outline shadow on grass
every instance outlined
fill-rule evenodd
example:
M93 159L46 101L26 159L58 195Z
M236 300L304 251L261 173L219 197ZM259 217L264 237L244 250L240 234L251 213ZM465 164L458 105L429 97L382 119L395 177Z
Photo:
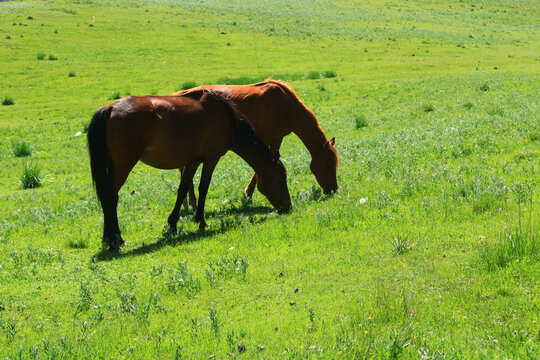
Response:
M108 261L125 257L138 256L158 251L164 247L169 246L174 246L186 244L229 231L235 229L247 220L253 223L261 223L267 220L268 216L261 216L252 221L254 215L269 214L273 212L273 208L266 206L245 206L239 207L233 206L233 207L221 210L210 211L206 212L206 219L212 223L210 227L202 231L197 231L188 233L179 231L179 234L168 234L165 230L159 238L154 242L150 244L143 243L140 247L126 251L115 252L103 249L92 257L92 261ZM237 215L244 215L247 217L241 217Z
M236 206L232 206L224 209L218 210L205 211L205 217L208 219L218 219L224 215L226 216L231 215L243 215L250 216L262 214L266 214L274 212L273 208L269 206L254 206L248 205L240 206Z

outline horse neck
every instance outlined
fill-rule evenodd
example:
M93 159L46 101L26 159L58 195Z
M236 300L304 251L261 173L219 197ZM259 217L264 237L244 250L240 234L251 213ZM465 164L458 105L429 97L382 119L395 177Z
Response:
M307 109L301 109L292 118L293 123L292 130L298 136L310 153L312 157L323 149L324 145L328 140L322 129L321 129L315 116Z
M256 173L264 173L268 167L264 166L272 162L272 156L270 152L261 151L261 148L249 142L249 141L242 140L237 142L230 146L230 150L234 152L238 155L251 166Z

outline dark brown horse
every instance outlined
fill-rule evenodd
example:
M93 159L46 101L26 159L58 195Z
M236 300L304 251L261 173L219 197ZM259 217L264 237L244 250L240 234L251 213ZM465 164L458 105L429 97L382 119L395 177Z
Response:
M221 156L231 150L243 158L256 171L258 188L279 212L287 211L292 207L286 181L286 172L283 165L264 144L245 119L230 102L218 93L210 91L184 96L128 96L96 111L88 129L88 140L91 163L92 176L104 214L104 244L117 251L124 242L119 231L117 213L118 193L135 164L140 160L153 167L164 169L184 169L175 206L168 219L170 233L175 233L182 199L185 197L198 166L203 163L199 192L199 200L195 217L202 230L206 225L204 218L204 204L213 171Z
M289 86L281 82L272 80L250 85L205 85L176 93L174 95L199 94L206 90L213 90L220 93L233 103L251 124L257 133L272 151L279 151L283 138L292 132L298 136L311 154L312 160L310 166L312 172L326 195L338 189L336 174L338 163L337 151L334 147L335 138L328 140L313 113L297 96ZM255 174L245 189L246 196L251 197L254 191L257 179ZM190 203L194 206L195 200L192 186L190 196Z

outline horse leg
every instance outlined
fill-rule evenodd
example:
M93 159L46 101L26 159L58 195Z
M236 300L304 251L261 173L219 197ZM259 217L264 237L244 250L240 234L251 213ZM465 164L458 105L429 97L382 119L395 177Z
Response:
M196 197L194 191L193 181L191 181L189 188L188 196L183 199L183 206L185 210L189 210L190 205L194 213L196 211L197 203ZM183 173L183 169L180 171L182 175ZM188 198L189 196L189 204L188 202Z
M204 161L201 176L199 187L199 198L197 207L195 215L195 221L199 222L199 229L203 231L207 224L204 218L204 213L205 201L208 190L211 180L212 174L219 159L219 157Z
M118 197L118 192L125 182L130 172L137 161L137 160L119 166L115 166L112 172L112 186L110 190L112 190L108 197L108 201L102 204L104 212L104 233L103 240L104 244L108 245L112 251L118 251L121 246L125 244L124 240L122 239L118 221L117 208L119 196Z
M251 179L249 183L246 187L244 191L245 195L250 199L252 198L257 182L256 174L254 174ZM279 150L283 139L283 137L279 138L277 138L272 140L269 147L270 149L273 153Z
M196 212L197 206L197 199L194 190L194 186L193 181L192 179L189 189L189 194L188 192L189 198L189 204L194 212Z
M246 187L244 191L245 195L246 196L251 200L252 197L256 186L257 181L256 180L256 174L255 172L250 181Z
M189 210L188 200L187 197L183 199L182 204L182 205L185 210ZM184 169L180 169L181 178L182 180ZM178 194L178 190L179 190L178 188L177 192ZM180 183L179 186L180 188Z
M177 224L179 217L179 213L182 203L186 196L189 189L190 184L192 184L192 179L196 171L199 164L197 163L193 163L184 167L182 174L181 181L178 189L176 202L174 207L171 213L168 218L169 229L167 233L173 234L177 234Z
M104 216L104 230L102 240L104 246L108 246L112 251L117 251L122 244L125 243L121 239L117 215L118 193L114 192L111 187L111 190L107 196L103 198L101 202Z

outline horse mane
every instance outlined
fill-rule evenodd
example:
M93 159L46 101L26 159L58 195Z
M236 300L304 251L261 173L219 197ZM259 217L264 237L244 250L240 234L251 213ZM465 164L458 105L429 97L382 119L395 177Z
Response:
M328 140L326 135L320 125L316 116L305 104L297 95L293 89L287 84L281 81L274 80L270 77L264 81L254 85L259 85L272 84L281 88L285 93L287 95L300 106L300 109L306 113L309 120L311 120L312 125L316 127L324 136L327 142ZM329 148L334 157L336 164L336 168L339 164L339 158L336 150L333 146L329 146Z
M260 153L265 154L268 158L273 159L274 155L267 145L262 140L244 116L233 103L232 103L225 97L215 90L203 90L203 93L209 94L227 107L234 122L237 133L240 139L247 141L249 145L250 145L257 149Z

